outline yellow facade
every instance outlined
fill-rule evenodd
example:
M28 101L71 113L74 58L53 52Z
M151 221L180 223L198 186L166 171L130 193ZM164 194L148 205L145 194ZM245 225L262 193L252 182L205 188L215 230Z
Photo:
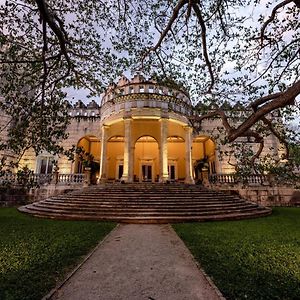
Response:
M105 161L104 170L102 174L96 173L98 179L107 180L145 181L152 182L160 182L165 180L178 181L186 181L187 174L187 161L186 154L187 150L186 139L186 129L187 125L179 123L171 119L167 119L163 125L160 119L134 119L130 118L130 137L129 146L132 157L131 167L132 173L130 179L123 177L124 166L125 132L125 120L120 120L105 127L106 135L106 140L99 141L96 137L86 136L79 139L77 146L82 148L88 153L92 154L97 162L101 162L101 143L106 143ZM203 136L198 137L191 137L192 141L191 154L192 160L190 161L192 174L189 174L192 179L197 178L195 171L195 166L197 162L206 158L211 162L215 160L215 144L209 137ZM168 178L162 178L163 154L167 160L167 168ZM161 132L162 134L162 125L165 126L166 136L164 141ZM76 172L81 171L79 167L80 163L77 160L77 165ZM162 153L163 144L165 144L165 153Z

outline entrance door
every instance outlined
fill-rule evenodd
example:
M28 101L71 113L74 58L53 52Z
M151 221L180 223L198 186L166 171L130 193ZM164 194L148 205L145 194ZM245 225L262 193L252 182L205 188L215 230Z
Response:
M121 179L123 175L123 165L119 164L121 165L118 165L118 179Z
M152 180L152 165L142 165L142 181L145 182L151 182Z
M168 168L169 178L171 181L175 181L176 180L175 169L175 165L169 165Z

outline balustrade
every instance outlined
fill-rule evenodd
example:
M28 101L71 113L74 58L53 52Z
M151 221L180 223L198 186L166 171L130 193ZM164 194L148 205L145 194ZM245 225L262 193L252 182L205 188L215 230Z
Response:
M245 176L239 176L233 173L231 174L224 174L220 173L218 174L214 174L210 175L209 181L214 184L219 183L223 184L226 183L232 184L241 183L254 184L252 185L258 184L262 184L267 185L268 183L268 179L266 175L257 174L253 174Z
M175 112L186 115L193 115L194 111L193 107L189 104L173 96L165 95L154 94L150 94L144 93L146 94L122 95L118 97L104 103L101 108L101 112L102 118L106 117L125 108L129 109L130 108L144 108L149 107L162 108L169 109ZM125 107L123 106L125 102Z
M32 180L34 184L39 185L50 184L53 176L53 174L44 174L34 173L36 174L32 174L29 178L29 180Z
M73 174L59 174L58 177L58 184L82 184L84 181L84 177L85 175L81 173L75 173Z
M58 174L58 179L57 184L82 184L84 181L84 176L86 175L79 173L75 174ZM33 183L34 185L39 186L40 186L51 183L54 175L52 174L40 174L36 173L34 174L30 174L28 178L28 181ZM5 173L0 176L0 185L13 185L18 184L18 177L16 173Z

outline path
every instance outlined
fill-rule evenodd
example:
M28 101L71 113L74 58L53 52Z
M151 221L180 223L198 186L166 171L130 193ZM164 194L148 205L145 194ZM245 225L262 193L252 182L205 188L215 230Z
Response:
M204 299L209 300L220 299L217 293L208 282L193 260L191 255L183 243L169 225L130 225L119 225L97 249L92 255L54 295L51 299L60 300L94 300L98 299L109 300L184 300Z

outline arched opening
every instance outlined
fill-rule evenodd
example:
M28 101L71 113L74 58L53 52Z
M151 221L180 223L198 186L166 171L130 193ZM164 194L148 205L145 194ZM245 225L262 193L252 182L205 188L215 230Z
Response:
M112 136L107 142L107 168L108 180L120 180L123 174L124 164L124 136Z
M97 137L93 136L84 136L78 141L77 146L75 162L75 173L83 173L85 167L91 167L91 183L96 185L99 174L100 160L100 141Z
M147 182L154 182L159 180L159 146L157 140L151 136L142 136L135 142L134 157L134 181Z
M198 136L193 140L192 149L192 155L194 170L194 178L196 182L201 183L205 176L216 173L216 167L215 163L216 159L215 153L216 147L215 143L210 137L206 136Z
M185 141L182 137L178 136L170 136L167 138L168 156L168 166L169 180L172 181L183 181L185 178Z

